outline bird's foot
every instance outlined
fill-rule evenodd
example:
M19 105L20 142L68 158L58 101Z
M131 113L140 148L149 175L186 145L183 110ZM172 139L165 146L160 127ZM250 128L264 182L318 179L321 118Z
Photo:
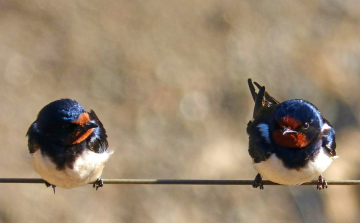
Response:
M93 189L94 187L97 191L99 187L103 187L103 180L99 177L93 184Z
M255 188L260 187L260 190L263 190L264 188L262 181L262 176L259 174L257 174L253 182L252 187Z
M55 188L56 186L51 184L46 181L45 182L46 187L50 187L50 185L53 189L55 195Z
M323 176L324 175L320 175L318 178L317 188L318 190L325 189L328 187L328 183L327 182Z

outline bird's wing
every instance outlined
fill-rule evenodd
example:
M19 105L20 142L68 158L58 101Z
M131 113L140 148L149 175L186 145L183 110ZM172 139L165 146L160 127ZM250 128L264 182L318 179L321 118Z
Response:
M28 145L29 151L31 154L36 152L40 147L37 142L36 140L38 132L36 127L37 123L35 122L33 122L29 128L26 134L27 137L28 135Z
M280 102L268 94L269 93L265 91L265 101L268 103L277 104L281 103ZM259 88L257 89L261 89L262 86L260 85L256 82L253 83Z
M90 119L91 120L98 124L99 128L99 132L96 133L96 135L95 139L91 141L89 145L91 150L97 153L102 153L106 151L107 151L108 145L107 137L106 132L103 126L103 125L93 110L90 110L90 112L88 112Z
M258 93L256 93L256 91L251 79L250 77L248 80L248 83L250 90L251 93L254 101L256 101L256 96L257 98ZM265 91L264 95L265 97L265 101L269 103L275 104L279 104L280 102L268 94L269 93ZM256 82L254 82L254 83L259 90L264 86L259 85L257 82Z
M254 82L254 83L259 90L257 93L253 84L251 78L249 78L248 81L249 88L252 95L253 99L255 102L253 117L255 118L261 108L265 106L269 106L278 104L281 103L271 96L265 91L265 87L260 85L256 82Z
M254 163L258 163L262 161L264 161L269 158L273 151L272 147L269 144L264 137L260 137L261 133L260 131L259 133L259 128L256 127L252 121L251 120L248 124L247 128L247 132L249 136L249 148L248 150L249 154L253 159Z
M322 140L323 142L322 144L323 146L328 152L331 156L336 156L336 148L335 135L335 131L330 124L325 118L324 120L324 125L328 124L327 125L332 128L328 128L323 131L323 136Z

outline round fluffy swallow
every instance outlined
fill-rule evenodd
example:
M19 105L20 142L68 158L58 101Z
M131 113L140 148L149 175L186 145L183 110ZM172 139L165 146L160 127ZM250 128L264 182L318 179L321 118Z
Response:
M104 164L108 159L112 152L108 152L108 144L105 129L93 110L86 112L83 107L74 100L70 99L62 99L50 103L40 110L36 120L32 123L27 132L28 140L28 146L31 157L31 163L37 173L45 180L48 187L52 186L55 194L55 187L70 188L81 186L93 182L96 189L103 186L100 176L104 168Z
M322 174L337 156L336 155L335 131L328 121L322 117L318 109L312 104L306 101L297 99L293 100L289 100L281 103L272 97L265 91L265 87L261 86L254 81L259 90L257 94L250 78L248 84L255 103L253 118L248 124L247 128L247 132L249 136L249 153L253 161L253 165L258 173L253 183L253 187L263 189L262 179L263 177L273 182L285 185L298 185L318 177L318 182L317 189L321 190L327 187L327 183Z

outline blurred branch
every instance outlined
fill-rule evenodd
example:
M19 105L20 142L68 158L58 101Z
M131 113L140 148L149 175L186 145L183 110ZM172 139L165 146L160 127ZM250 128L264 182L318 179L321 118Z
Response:
M171 179L103 179L103 184L157 184L188 185L252 185L253 180L193 180ZM0 178L0 183L45 183L44 179L34 178ZM347 185L360 186L360 180L329 180L327 185ZM267 180L263 180L263 185L280 185ZM317 185L317 181L309 181L301 185Z

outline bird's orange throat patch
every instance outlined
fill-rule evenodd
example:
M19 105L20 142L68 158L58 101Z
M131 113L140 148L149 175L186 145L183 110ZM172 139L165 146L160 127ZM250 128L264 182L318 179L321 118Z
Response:
M307 140L305 135L300 133L291 133L283 135L283 132L280 130L278 130L274 132L272 136L275 143L281 146L289 148L301 148L306 146L311 142Z
M87 131L83 132L76 132L76 135L75 133L70 141L70 144L77 144L82 142L83 141L92 133L94 129L88 129Z
M80 143L86 139L92 133L94 129L89 129L83 132L76 132L72 137L70 141L70 144L76 144ZM90 120L89 114L87 112L82 114L81 114L78 119L79 120L73 121L73 123L78 124L82 126L89 122Z
M306 135L299 133L288 133L284 135L282 130L278 130L273 133L272 137L276 144L277 144L284 147L291 148L300 148L304 147L310 143L311 142L306 139ZM281 119L277 121L281 129L282 128L287 128L293 130L295 130L302 125L302 122L298 122L297 120L290 116L286 116Z

